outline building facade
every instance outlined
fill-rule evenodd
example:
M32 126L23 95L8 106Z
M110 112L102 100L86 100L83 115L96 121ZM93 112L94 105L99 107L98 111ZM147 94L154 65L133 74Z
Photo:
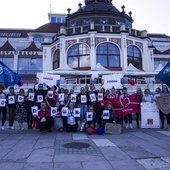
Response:
M133 28L132 12L125 14L125 7L122 5L122 11L120 11L113 5L112 0L85 0L84 7L82 4L78 4L79 7L77 11L71 14L71 9L68 9L68 14L56 14L50 13L48 14L50 22L34 30L0 29L0 58L5 64L21 75L26 87L34 84L36 76L36 72L41 72L61 75L61 83L67 86L72 87L73 84L89 84L92 80L93 77L97 75L97 79L95 79L95 83L101 83L102 75L107 74L123 74L129 79L134 78L136 83L143 84L157 83L154 77L160 70L170 59L170 37L164 34L154 34L149 33L145 30L137 30ZM152 81L148 82L149 77ZM128 81L124 83L128 85Z

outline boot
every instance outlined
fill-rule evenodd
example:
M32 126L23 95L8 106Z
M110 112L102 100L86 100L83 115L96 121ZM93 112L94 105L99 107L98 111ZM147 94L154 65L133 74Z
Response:
M170 124L168 124L167 130L169 130L170 132Z

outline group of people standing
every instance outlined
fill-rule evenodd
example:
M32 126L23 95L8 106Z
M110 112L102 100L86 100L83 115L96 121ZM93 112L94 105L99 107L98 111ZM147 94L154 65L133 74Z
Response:
M87 85L80 88L80 92L76 94L73 89L68 90L61 87L57 90L56 86L49 87L48 85L40 83L33 88L35 89L28 89L27 94L22 87L17 95L15 92L14 87L10 87L8 95L4 93L0 87L0 111L3 115L2 120L2 124L1 129L5 130L4 126L7 118L7 112L8 114L9 124L6 128L10 129L14 129L14 121L17 120L20 130L24 130L24 122L26 122L28 129L36 128L40 130L40 132L46 131L50 132L54 130L61 131L65 130L68 132L75 132L78 130L82 131L90 127L90 128L97 129L99 126L104 128L106 123L117 123L123 126L123 122L125 122L125 128L133 128L132 121L132 114L129 114L123 117L116 117L115 114L113 104L106 99L123 98L129 96L127 88L123 88L122 90L118 90L113 87L110 89L105 90L104 88L97 90L94 84ZM156 101L156 97L162 95L169 94L170 92L166 86L162 86L162 90L158 87L153 95L149 89L145 89L143 93L140 87L137 89L136 93L138 96L140 102L152 102ZM165 114L161 111L159 111L160 118L161 122L161 127L164 128ZM136 127L139 128L140 126L140 113L136 113ZM38 109L38 114L33 115L32 107L37 105ZM170 112L166 117L168 128L170 131ZM76 117L74 112L75 108L80 108L80 113L79 117ZM104 118L103 110L108 110L109 114L107 119ZM63 108L67 108L67 115L63 116ZM56 115L52 114L52 109L56 107Z

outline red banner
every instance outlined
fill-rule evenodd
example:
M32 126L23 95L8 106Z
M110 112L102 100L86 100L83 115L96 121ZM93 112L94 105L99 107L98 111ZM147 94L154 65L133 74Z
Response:
M112 103L114 111L115 111L115 116L118 117L124 117L126 115L133 113L139 113L140 111L140 105L139 101L138 96L137 94L133 94L126 97L122 98L111 98L109 99L108 97L106 104L109 100Z

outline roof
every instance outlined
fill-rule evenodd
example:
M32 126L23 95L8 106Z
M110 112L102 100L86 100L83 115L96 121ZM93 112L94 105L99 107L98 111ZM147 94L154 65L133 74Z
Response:
M61 26L65 26L65 23L49 23L45 24L30 32L46 33L57 33L59 30Z
M162 52L156 49L154 49L153 52L155 54L170 55L170 49L166 50L167 51Z
M7 38L17 38L28 37L28 33L34 30L32 29L0 29L0 37Z
M0 51L15 51L15 50L12 45L8 42L8 39L1 48L0 46Z
M34 40L30 45L30 46L21 51L43 51L38 48L37 47L34 42Z

